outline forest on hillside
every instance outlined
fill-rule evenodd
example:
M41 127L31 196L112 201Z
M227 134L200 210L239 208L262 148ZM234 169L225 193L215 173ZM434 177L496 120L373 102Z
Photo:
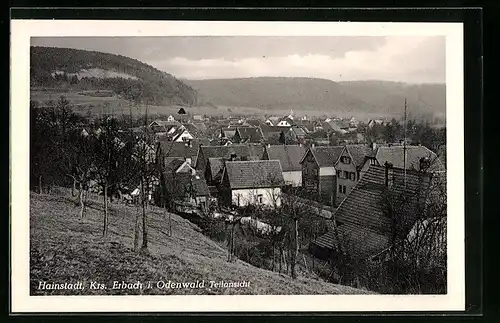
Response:
M85 91L96 90L109 90L121 97L132 101L158 105L169 104L196 105L197 100L197 93L193 88L167 73L160 71L153 67L137 60L119 55L66 48L30 47L30 84L32 88L40 87L45 88ZM131 77L102 77L90 76L79 72L92 69L97 69L115 73L119 75L127 75Z

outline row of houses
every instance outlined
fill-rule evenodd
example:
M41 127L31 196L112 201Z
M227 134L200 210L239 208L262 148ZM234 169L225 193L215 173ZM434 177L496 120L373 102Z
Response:
M325 204L336 207L345 199L368 170L370 166L381 166L388 162L397 168L404 168L408 170L437 172L445 170L445 166L435 153L423 146L414 146L386 145L382 146L350 145L319 147L306 147L302 145L264 145L248 143L223 146L216 146L206 145L206 140L195 139L184 142L160 141L157 146L157 164L159 169L163 169L176 160L187 162L207 184L209 192L220 193L222 188L222 181L232 179L224 177L228 162L239 162L242 168L241 172L249 171L254 168L246 165L259 165L264 170L249 174L255 181L255 186L246 188L253 189L262 188L263 183L267 181L268 188L286 185L294 187L302 187L307 190L312 198ZM258 161L275 161L268 165L279 165L280 175L273 185L271 177L277 177L266 172L267 163L254 163ZM406 162L403 158L406 150ZM226 202L231 200L221 199Z

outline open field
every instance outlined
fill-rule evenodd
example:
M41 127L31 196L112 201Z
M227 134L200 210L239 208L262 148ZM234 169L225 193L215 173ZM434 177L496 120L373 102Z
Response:
M149 254L138 254L133 251L133 225L138 209L115 202L110 205L109 227L108 237L102 237L103 202L91 199L85 218L78 218L78 209L75 205L74 200L64 189L51 195L31 193L30 200L30 249L31 295L53 294L212 294L362 294L371 292L300 277L296 280L277 273L257 268L239 260L233 263L226 262L227 252L222 247L202 234L197 226L177 215L171 213L172 235L168 235L169 229L168 212L152 206L148 211ZM140 282L151 281L155 285L157 281L168 281L187 282L205 281L205 288L193 289L160 289L156 288L133 290L111 289L113 281ZM67 290L39 291L38 286L40 281L59 283L81 281L87 287L83 290ZM250 281L249 288L210 288L208 281ZM91 280L107 285L108 289L88 289Z
M129 101L116 97L103 97L87 95L82 95L75 92L53 91L43 91L37 90L31 92L31 100L35 100L44 103L51 100L56 102L61 95L65 96L74 106L75 111L82 114L89 114L96 116L103 114L112 114L119 115L132 113L133 115L144 114L146 105L136 105ZM267 116L284 116L290 114L290 109L268 109L252 107L232 106L204 106L182 107L189 113L193 115L224 116L223 117L240 115L245 116L254 116L263 118ZM293 112L297 117L301 117L305 115L309 117L336 116L345 118L353 116L361 121L383 117L394 117L398 118L401 116L383 115L373 113L350 111L341 111L333 108L329 110L320 110L305 108L301 110L294 109ZM170 115L176 115L181 106L176 105L168 106L158 106L148 105L148 114L154 117L164 117Z

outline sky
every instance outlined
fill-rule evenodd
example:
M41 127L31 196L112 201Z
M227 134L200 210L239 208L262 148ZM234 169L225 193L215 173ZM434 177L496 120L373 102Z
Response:
M445 36L372 36L368 37L354 36L317 37L305 36L192 36L173 37L39 37L31 39L31 46L65 47L117 54L137 59L182 79L204 79L270 76L275 77L309 77L329 79L335 81L380 80L413 83L445 83Z

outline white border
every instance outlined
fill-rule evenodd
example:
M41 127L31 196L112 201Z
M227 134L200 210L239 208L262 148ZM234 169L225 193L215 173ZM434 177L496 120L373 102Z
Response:
M129 21L11 20L11 27L11 175L11 242L12 312L139 312L288 311L435 311L465 310L464 195L463 68L463 27L461 23L363 23L323 22L241 22ZM38 296L29 296L29 90L29 55L30 37L46 36L183 36L194 35L317 36L446 35L446 94L448 185L448 258L448 295L383 296L363 295L266 296Z

